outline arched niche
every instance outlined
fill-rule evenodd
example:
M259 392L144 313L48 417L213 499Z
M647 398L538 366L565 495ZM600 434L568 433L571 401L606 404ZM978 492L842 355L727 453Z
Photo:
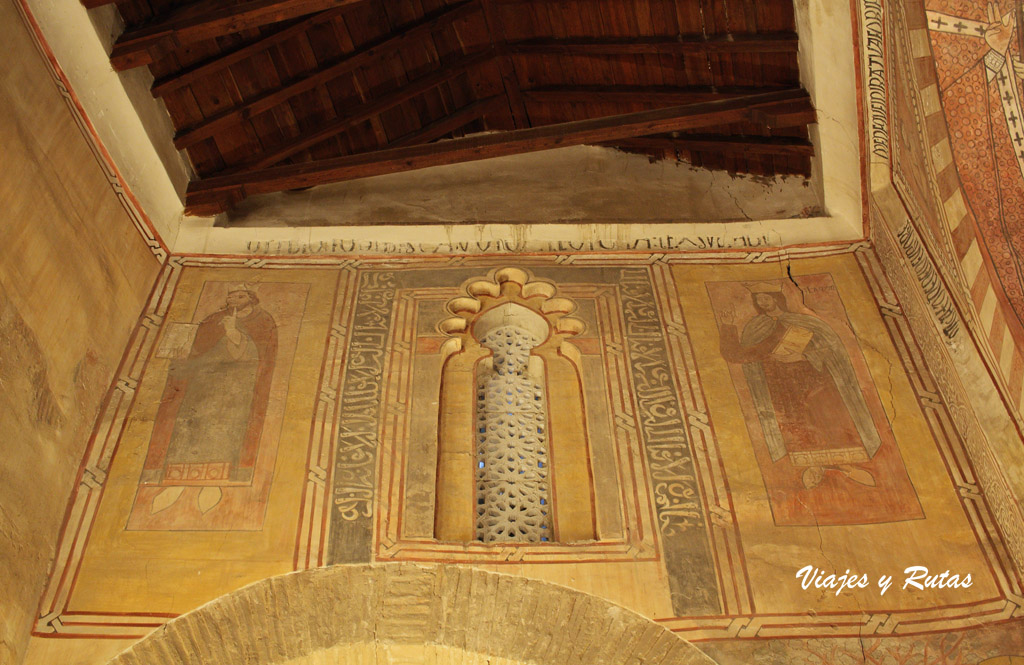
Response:
M479 437L483 423L479 407L481 379L494 370L495 346L486 340L496 331L516 329L523 343L530 345L526 368L529 381L538 384L548 407L545 412L543 444L548 467L545 479L551 537L543 540L565 543L597 540L594 484L578 349L568 340L583 330L583 322L571 316L576 304L567 298L557 297L555 286L515 267L492 271L487 277L469 281L464 287L465 295L450 300L447 307L452 316L439 323L439 329L450 337L442 346L443 364L439 398L438 455L434 534L438 540L465 542L485 540L478 529L481 509Z
M400 564L359 564L308 570L265 579L226 595L169 622L112 659L107 665L410 665L445 663L449 665L564 665L575 662L591 665L714 665L714 661L690 643L655 622L598 597L538 580L488 572L463 566Z

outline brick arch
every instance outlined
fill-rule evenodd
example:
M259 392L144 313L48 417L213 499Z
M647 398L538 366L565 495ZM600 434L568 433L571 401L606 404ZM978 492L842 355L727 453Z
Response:
M334 662L381 664L395 662L434 662L429 653L463 654L454 662L553 665L584 663L588 665L714 665L714 661L679 636L647 618L598 597L545 582L461 566L402 564L359 564L313 569L265 579L219 598L166 624L110 661L109 665L264 665Z

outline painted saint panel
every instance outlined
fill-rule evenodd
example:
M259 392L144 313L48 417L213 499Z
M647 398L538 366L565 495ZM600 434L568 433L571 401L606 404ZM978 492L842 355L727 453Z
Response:
M966 201L967 219L950 218L954 239L962 256L976 238L978 256L984 259L1009 332L1020 345L1024 337L1024 213L1019 201L1024 200L1024 93L1021 82L1024 78L1024 42L1020 33L1024 30L1024 12L1019 3L1008 0L928 0L924 3L939 93L948 131L952 158Z
M156 357L169 359L168 371L127 529L132 530L196 529L209 530L257 529L261 527L273 466L285 390L309 285L292 283L256 284L206 281L191 322L168 322L156 349Z
M856 339L849 326L844 307L829 274L799 276L799 286L785 279L750 282L708 282L707 287L718 326L720 353L729 366L777 525L833 525L877 523L923 518L922 511Z

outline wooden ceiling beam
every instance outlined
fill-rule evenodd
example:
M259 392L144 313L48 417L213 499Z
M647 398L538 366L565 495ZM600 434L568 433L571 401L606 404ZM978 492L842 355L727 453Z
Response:
M250 0L241 4L231 0L212 0L184 7L180 11L135 29L125 31L116 41L111 53L111 64L115 70L123 70L147 64L176 48L192 43L344 6L366 2L369 0Z
M541 104L558 103L587 103L648 104L660 107L740 97L785 89L780 87L700 86L674 87L656 86L547 86L523 90L523 95L527 101Z
M717 35L706 38L699 36L615 38L602 39L590 38L562 39L532 39L508 43L508 51L515 54L579 56L584 55L642 55L646 54L675 55L717 53L795 53L798 48L798 36L791 32Z
M755 113L762 112L769 116L773 107L784 105L789 108L799 105L811 110L809 95L802 88L784 91L571 122L506 132L489 133L423 145L390 149L313 162L288 165L252 172L206 178L190 183L186 196L186 212L190 214L212 214L224 210L247 196L443 165L584 144L594 144L675 131L684 131L751 120Z
M502 98L498 96L493 96L488 98L471 103L443 118L428 124L417 130L390 142L386 148L396 148L424 144L445 136L461 128L493 111L499 107Z
M508 102L509 110L516 128L525 128L531 126L527 109L522 94L514 63L505 48L505 31L503 22L495 7L494 0L481 0L483 7L485 19L492 47L502 49L497 57L496 62Z
M657 150L675 150L736 153L743 154L760 154L794 156L811 156L814 152L813 144L806 139L795 137L738 136L711 134L681 134L677 136L649 136L617 140L603 143L602 145L626 149Z
M211 75L225 68L254 56L293 37L304 33L315 26L334 20L352 7L349 5L311 15L306 18L287 27L259 38L240 47L155 81L151 88L151 92L154 97L160 97L200 79Z
M470 69L492 60L495 54L493 49L489 48L450 63L443 63L438 70L412 81L393 92L367 103L354 108L345 116L324 123L315 130L301 135L281 146L257 156L256 158L240 166L229 169L224 173L232 173L264 169L280 162L306 149L333 137L366 120L428 91L463 74Z
M443 10L429 14L418 21L403 27L392 36L379 41L319 70L265 93L244 103L227 109L186 130L179 132L174 139L174 146L181 150L209 137L226 127L240 123L254 116L269 110L291 98L341 76L378 61L403 46L421 39L442 28L479 10L478 0L467 0Z
M757 110L752 116L752 120L770 130L804 126L816 122L816 114L813 108L809 108L797 103L787 103L778 105L770 109Z

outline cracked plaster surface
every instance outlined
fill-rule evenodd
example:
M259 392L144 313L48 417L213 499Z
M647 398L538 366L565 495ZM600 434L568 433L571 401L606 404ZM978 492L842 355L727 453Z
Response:
M250 197L227 215L225 222L237 227L321 226L359 224L579 222L630 223L686 221L709 222L799 218L819 214L822 204L818 185L800 176L753 177L695 168L684 163L661 161L652 163L647 157L589 145L567 148L383 176L317 187L310 190Z

